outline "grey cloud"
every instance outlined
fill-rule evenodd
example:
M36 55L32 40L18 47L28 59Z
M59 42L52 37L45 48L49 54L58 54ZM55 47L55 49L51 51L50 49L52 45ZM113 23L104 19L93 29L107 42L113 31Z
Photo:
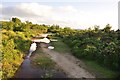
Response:
M27 17L33 16L34 17L39 16L37 15L36 15L32 13L31 14L31 10L29 13L24 10L23 10L19 8L13 7L5 7L3 8L2 9L2 15L9 16L14 16Z

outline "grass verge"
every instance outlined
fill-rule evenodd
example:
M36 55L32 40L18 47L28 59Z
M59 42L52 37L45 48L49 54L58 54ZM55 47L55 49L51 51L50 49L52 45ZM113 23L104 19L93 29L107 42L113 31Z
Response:
M95 74L97 78L102 78L100 77L105 78L113 78L117 77L118 73L114 71L108 69L98 64L94 61L88 60L83 60L83 61L89 69L88 70L93 72Z
M51 44L55 47L54 50L61 53L70 53L70 48L61 40L63 39L58 38L57 40L59 41L51 42Z

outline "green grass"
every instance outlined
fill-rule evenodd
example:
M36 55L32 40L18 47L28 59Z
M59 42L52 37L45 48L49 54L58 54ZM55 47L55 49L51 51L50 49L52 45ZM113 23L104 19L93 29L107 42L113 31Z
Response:
M33 53L36 54L34 58L32 60L33 64L34 64L40 67L41 68L46 68L44 69L49 68L53 68L55 66L55 62L53 62L48 56L47 57L45 53L42 53L44 52L40 49L37 50Z
M61 53L70 53L70 48L61 40L63 39L58 38L57 40L59 41L51 42L51 44L55 47L54 50Z
M113 78L117 77L118 73L114 71L108 69L98 64L94 61L87 60L83 60L84 63L86 64L90 71L91 71L97 75L95 76L99 78L102 77L109 78Z
M55 63L49 58L47 57L39 57L35 59L35 63L42 68L53 68Z

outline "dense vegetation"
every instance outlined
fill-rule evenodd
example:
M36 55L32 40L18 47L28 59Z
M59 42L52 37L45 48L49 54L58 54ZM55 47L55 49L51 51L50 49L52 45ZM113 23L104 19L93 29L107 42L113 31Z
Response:
M2 69L1 74L2 72L2 78L9 78L13 76L14 76L15 71L17 70L23 60L23 57L26 55L24 54L28 54L28 52L30 45L31 42L30 39L35 36L41 33L46 33L47 31L47 26L43 25L33 24L32 23L27 21L25 22L21 22L21 20L17 18L12 18L12 20L8 21L1 21L2 31L2 61L1 59L2 65Z
M89 28L88 30L74 30L69 28L65 28L61 30L57 31L56 30L57 34L56 35L64 39L63 41L67 44L69 45L69 46L72 50L72 54L80 59L93 60L100 64L101 65L113 70L118 71L120 71L120 52L119 54L120 46L120 37L119 33L120 35L120 30L115 30L117 31L111 30L111 26L108 24L107 24L104 29L99 29L99 26L95 26L93 30Z
M99 26L95 26L94 29L89 28L89 29L84 30L80 30L70 29L69 27L61 28L60 29L59 25L51 25L53 26L46 25L42 24L44 25L32 24L32 23L28 21L24 22L21 22L21 20L17 18L12 18L12 20L8 21L1 21L2 31L2 57L3 57L1 61L2 61L2 64L3 68L1 72L3 72L3 78L8 78L13 76L16 70L17 70L23 59L21 58L26 54L29 49L31 41L30 40L31 38L40 34L41 33L48 33L48 32L56 34L56 36L63 38L63 41L71 48L72 54L80 59L93 60L100 64L101 65L115 71L120 71L120 52L119 54L120 46L120 30L115 30L117 31L111 30L110 24L106 25L104 29L99 29ZM49 36L49 38L52 38L52 36Z

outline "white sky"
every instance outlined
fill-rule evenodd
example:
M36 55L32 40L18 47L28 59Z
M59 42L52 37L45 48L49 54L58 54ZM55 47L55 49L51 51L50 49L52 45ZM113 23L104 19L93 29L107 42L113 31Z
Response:
M3 0L2 3L1 5L0 3L0 11L2 12L0 15L1 20L8 20L12 18L10 17L17 17L24 21L28 20L34 23L47 24L51 25L53 24L57 24L63 27L69 27L79 29L86 29L95 25L99 25L101 27L99 28L104 28L106 24L108 24L109 23L112 27L112 29L118 29L118 1L120 0L73 0L75 1L71 0L50 0L52 1L48 0L16 0L18 1L12 0Z

